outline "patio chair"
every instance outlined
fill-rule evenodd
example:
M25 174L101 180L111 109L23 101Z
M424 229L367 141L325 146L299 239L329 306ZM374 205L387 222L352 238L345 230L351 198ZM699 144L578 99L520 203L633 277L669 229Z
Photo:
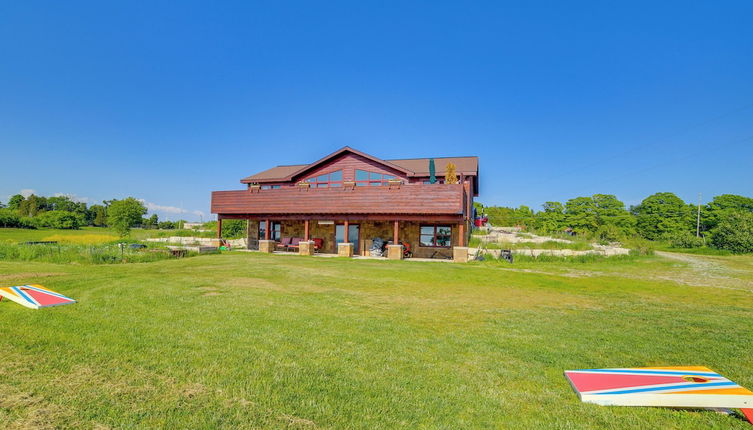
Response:
M280 243L276 244L276 248L281 248L279 249L287 250L288 246L290 246L292 238L288 237L283 237Z
M299 244L302 240L302 239L298 237L294 237L291 241L287 248L290 249L292 249L291 248L296 250L299 249Z
M314 243L314 250L315 252L319 252L323 246L323 239L321 238L312 238L312 240Z

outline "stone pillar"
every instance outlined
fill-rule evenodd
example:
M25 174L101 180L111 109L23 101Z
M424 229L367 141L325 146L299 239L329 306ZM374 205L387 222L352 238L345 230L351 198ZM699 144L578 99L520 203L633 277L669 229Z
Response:
M345 257L352 257L353 255L354 247L353 243L347 242L343 242L345 243L339 243L338 246L338 256Z
M457 246L453 248L453 259L455 262L459 262L464 263L468 262L468 248L466 247L461 247Z
M270 253L274 252L276 244L276 241L272 240L259 240L259 251L265 253Z
M314 255L315 242L313 241L302 241L300 242L299 243L299 255L311 256Z
M403 259L403 246L401 245L388 245L388 251L387 253L388 259L398 260Z

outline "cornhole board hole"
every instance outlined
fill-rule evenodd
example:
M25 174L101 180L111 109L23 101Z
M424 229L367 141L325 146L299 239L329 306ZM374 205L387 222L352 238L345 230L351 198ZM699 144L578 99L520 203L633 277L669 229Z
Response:
M75 303L77 301L37 284L26 285L0 288L0 300L6 298L28 308L37 309L48 307L57 306Z
M739 408L750 422L753 423L753 392L752 392L708 368L700 366L680 366L671 367L591 369L564 371L565 375L581 401L607 406L640 406L694 408Z

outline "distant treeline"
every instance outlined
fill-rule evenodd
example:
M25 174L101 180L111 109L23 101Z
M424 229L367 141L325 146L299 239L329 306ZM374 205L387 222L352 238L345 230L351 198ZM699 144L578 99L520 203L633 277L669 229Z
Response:
M144 219L147 210L141 201L131 197L120 200L105 200L101 205L95 204L88 206L83 202L76 202L66 196L56 196L50 197L38 196L33 194L27 197L18 194L11 197L6 206L0 201L0 227L76 229L85 226L111 227L125 236L132 227L138 226L149 228L171 229L176 228L185 221L159 221L158 215L154 214Z
M544 203L541 211L535 211L526 206L516 208L478 205L476 209L486 214L493 225L504 226L519 226L532 231L547 234L572 234L590 237L604 241L619 241L634 237L655 241L666 241L673 247L688 248L708 246L737 253L753 253L753 198L729 194L714 197L712 201L700 207L700 223L698 219L698 206L686 203L674 193L662 192L649 196L638 205L628 208L614 195L598 194L588 197L576 197L563 203L553 201Z

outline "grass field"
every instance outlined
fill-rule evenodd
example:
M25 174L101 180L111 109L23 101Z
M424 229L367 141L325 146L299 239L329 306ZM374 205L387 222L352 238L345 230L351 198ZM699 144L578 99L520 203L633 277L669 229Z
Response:
M598 429L607 428L751 428L739 417L710 412L646 408L610 408L580 403L562 375L563 369L669 365L707 365L745 386L753 387L753 258L672 254L588 263L528 263L511 265L492 262L466 264L348 260L234 252L186 259L123 265L88 265L0 262L0 285L37 282L79 299L79 304L36 311L0 301L0 421L7 428L267 428L271 429L514 428Z
M92 245L117 241L121 238L112 229L101 227L84 227L77 230L41 229L0 228L0 242L15 243L30 241L56 241L63 244ZM140 240L153 237L185 236L206 237L215 237L215 232L199 232L188 230L166 230L132 229L127 239Z

